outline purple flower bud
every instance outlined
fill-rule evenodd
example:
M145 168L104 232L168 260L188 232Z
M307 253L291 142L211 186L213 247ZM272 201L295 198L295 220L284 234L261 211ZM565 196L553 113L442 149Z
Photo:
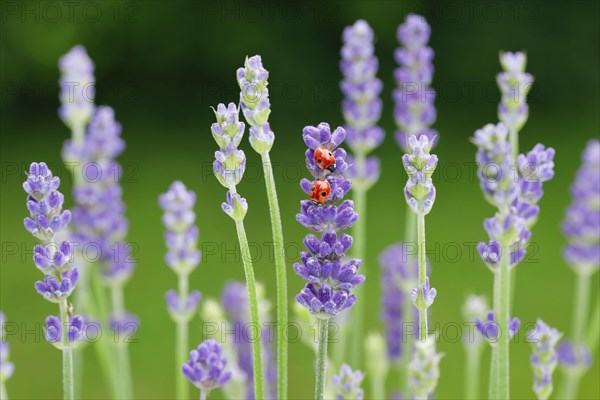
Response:
M552 376L558 362L558 354L556 350L556 346L562 335L558 330L550 327L541 320L538 320L534 328L529 335L528 339L534 349L530 358L534 374L533 378L534 382L533 387L534 391L539 399L548 399L553 390Z
M504 71L497 75L497 82L502 94L502 100L499 105L498 112L499 118L510 130L519 131L525 123L528 117L528 106L526 102L526 97L533 83L533 77L529 74L524 72L526 63L526 54L519 52L515 53L507 52L500 54L500 61Z
M569 340L564 340L558 345L557 349L560 365L567 370L575 372L581 372L587 370L592 364L592 355L585 344L576 344Z
M55 316L48 316L46 319L45 335L48 342L60 349L64 348L62 328L64 328L61 319ZM68 329L67 336L69 346L75 346L85 338L86 321L83 317L76 315L69 318L67 328Z
M360 387L364 376L361 370L353 370L347 364L343 364L340 369L339 375L334 375L332 378L332 382L337 399L347 399L362 400L364 397L364 390Z
M223 350L220 344L213 340L204 340L197 349L191 350L189 361L182 366L182 372L190 381L193 385L202 390L209 391L225 384L231 377L231 372L225 370L227 360L223 355Z
M94 65L83 46L78 45L74 47L66 54L61 57L59 64L62 75L59 82L61 91L60 96L61 104L59 115L66 125L72 128L78 125L83 126L90 118L94 110L95 86Z
M3 382L9 379L13 375L14 371L14 364L9 360L10 356L10 349L5 337L5 317L4 313L0 310L0 380Z
M489 311L487 315L487 320L483 322L480 318L475 321L475 326L477 330L481 333L485 340L486 340L492 344L495 344L499 339L500 330L501 328L495 318L493 311ZM514 318L508 322L508 330L509 340L513 338L518 331L520 326L520 321L518 318Z
M226 107L222 102L217 106L217 110L213 109L217 122L212 124L211 130L213 137L221 149L225 149L230 143L237 147L240 143L242 139L245 127L244 123L239 121L239 111L237 107L234 103L230 103Z
M171 316L175 321L183 320L184 321L189 321L195 312L198 304L201 298L201 294L198 290L192 291L182 302L179 295L175 290L170 290L166 293L165 297L168 309Z
M233 194L228 190L226 197L226 202L222 203L222 210L228 215L235 221L241 221L244 219L248 209L248 204L245 198L241 197L238 193Z
M419 310L425 310L432 305L437 293L436 288L430 288L429 278L426 277L424 285L420 285L412 290L411 295L411 299L415 305Z
M44 281L37 281L35 284L36 291L46 299L51 302L58 303L69 297L74 289L79 277L79 274L77 268L73 268L70 270L64 271L58 279L51 275L44 275Z

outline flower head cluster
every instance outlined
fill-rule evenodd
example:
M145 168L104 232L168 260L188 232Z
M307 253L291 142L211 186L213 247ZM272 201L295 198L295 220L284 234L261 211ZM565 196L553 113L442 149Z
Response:
M78 45L72 48L68 53L61 57L59 63L59 67L61 71L61 77L59 81L60 87L60 97L61 105L59 114L64 123L72 129L82 129L87 123L91 117L94 111L95 86L94 65L83 46Z
M13 375L14 371L14 364L10 360L10 349L7 341L5 335L5 314L0 310L0 382L4 383L7 380Z
M245 153L237 147L242 140L244 129L244 123L239 121L239 111L234 103L230 103L227 107L221 102L214 111L217 122L212 124L211 129L212 135L219 147L219 150L215 152L215 160L213 164L213 170L215 175L221 184L228 189L226 202L222 203L222 208L224 212L236 221L242 221L246 214L248 206L246 200L236 193L235 188L242 178L245 171L246 161Z
M556 350L556 346L562 335L558 330L552 328L539 319L529 336L529 340L532 346L533 350L531 357L531 361L534 374L534 382L533 389L539 399L548 399L553 390L552 377L554 371L558 363L558 354Z
M582 165L576 174L575 181L571 187L572 202L566 212L565 219L562 226L564 232L568 239L569 243L564 250L564 257L577 272L583 274L591 274L600 267L600 140L591 140L587 145L582 156Z
M345 139L345 129L338 128L331 132L329 125L321 122L317 127L308 126L303 129L303 139L308 148L306 152L306 166L316 181L304 180L299 184L308 196L314 184L319 180L325 180L330 187L330 193L321 205L309 200L302 200L301 211L296 217L299 222L309 229L322 234L320 238L312 234L306 236L304 243L308 251L301 253L301 261L294 264L295 272L308 283L296 297L298 302L319 317L328 318L352 306L357 299L352 292L353 288L363 283L366 277L357 273L362 261L353 259L343 260L344 255L351 245L352 237L339 231L350 227L359 217L354 211L352 201L344 200L339 206L335 204L344 198L351 187L351 181L342 175L349 165L345 162L346 152L338 147ZM321 168L314 160L314 151L320 147L331 151L336 160L336 168L333 172Z
M525 72L526 62L526 54L522 52L504 52L500 54L500 61L504 71L497 75L497 83L500 89L502 96L501 103L499 104L498 113L499 118L507 127L510 131L519 131L528 119L528 106L526 102L527 95L530 90L533 83L533 78L530 74Z
M194 386L202 390L207 391L217 388L225 384L231 377L231 372L225 371L227 360L223 355L223 350L221 345L214 340L210 339L204 341L195 349L190 352L190 360L182 366L182 372Z
M378 67L378 60L374 53L374 32L365 20L358 20L352 25L345 28L343 34L344 45L341 50L342 60L340 64L340 68L344 77L340 85L345 98L342 104L343 113L346 123L346 141L353 152L361 157L347 159L350 166L347 175L351 177L355 186L359 185L368 188L376 182L380 173L380 166L379 159L373 156L365 160L364 156L380 145L384 138L384 133L382 128L376 125L381 116L382 102L379 96L383 87L382 81L376 78Z
M592 355L588 347L584 344L577 344L568 340L564 340L557 346L557 351L561 367L569 373L580 374L589 368L592 364Z
M347 364L343 364L340 369L339 375L334 375L332 378L332 382L335 394L337 400L362 400L364 397L364 391L361 387L361 384L364 377L363 373L359 370L353 370Z
M475 326L484 339L493 345L499 340L501 332L501 328L499 324L495 319L495 315L493 311L488 311L486 321L478 318L475 321ZM520 327L520 320L516 317L508 321L508 330L509 340L513 338L518 331Z
M514 161L508 138L508 129L502 122L496 125L489 124L476 131L472 141L477 147L478 178L485 198L499 210L494 217L485 220L484 226L490 238L490 243L480 243L478 247L481 258L493 272L502 258L501 249L503 244L510 248L510 265L515 266L525 257L525 247L531 236L531 228L537 220L540 208L537 204L543 195L543 183L554 177L554 149L538 144L527 154L520 154ZM514 171L515 160L518 168Z
M394 114L397 127L396 138L398 143L403 149L407 149L407 139L412 135L425 135L432 143L438 132L429 127L436 121L436 110L434 105L435 97L435 92L431 85L434 69L432 62L434 55L432 48L427 45L430 37L431 29L424 17L409 13L404 23L399 26L397 36L402 46L395 51L395 58L400 67L394 73L398 88L393 91L393 98L395 103Z
M197 247L198 236L199 232L197 227L194 223L196 215L193 210L197 197L193 191L188 191L183 182L177 181L171 184L168 191L159 197L159 203L164 212L162 220L166 228L165 237L168 251L165 257L166 262L179 277L187 277L196 268L200 261L201 255ZM189 320L195 312L201 296L197 290L190 293L178 293L174 290L169 290L166 295L166 300L169 311L174 320Z
M254 394L253 378L254 374L252 352L252 341L251 332L248 328L250 321L250 312L246 284L242 282L230 281L225 284L221 297L221 302L229 318L230 331L234 333L234 346L237 357L237 366L245 377L245 394L247 398L253 398ZM266 365L265 371L269 398L276 398L276 383L277 375L272 344L267 333L262 331L261 339L263 354ZM261 285L257 284L257 292L260 321L270 321L270 304L265 298L265 294Z
M269 94L267 86L269 73L263 66L261 56L256 55L245 59L244 67L239 68L236 74L238 83L241 91L240 96L240 105L247 122L250 126L249 135L251 144L254 150L261 154L269 152L272 147L274 140L274 134L271 130L268 120L271 111L270 107Z
M436 388L439 378L439 364L443 354L436 352L435 336L429 335L425 341L416 340L415 345L415 353L409 364L409 388L413 396L417 398L427 398Z
M68 347L75 347L81 343L85 338L86 326L86 320L82 317L77 315L75 316L70 316L68 320L67 331ZM57 348L62 350L65 346L63 342L63 332L62 334L63 324L61 319L55 316L49 316L46 320L45 335L48 342L52 344Z
M402 159L404 167L408 175L408 180L405 187L405 197L408 205L414 213L422 213L427 214L430 212L435 200L436 194L436 190L433 184L432 175L436 168L438 160L437 155L431 155L430 152L434 139L430 139L426 136L422 135L418 138L413 135L408 138L408 153L404 155Z
M473 321L485 319L489 309L487 299L483 296L473 295L469 295L466 300L462 308L463 320L467 323L472 323ZM466 347L480 346L482 342L482 338L478 335L474 337L471 335L465 335L463 342Z

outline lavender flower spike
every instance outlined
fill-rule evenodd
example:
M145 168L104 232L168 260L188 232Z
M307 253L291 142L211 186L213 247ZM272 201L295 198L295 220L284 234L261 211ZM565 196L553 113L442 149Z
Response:
M95 88L94 65L83 46L78 45L72 48L68 53L61 57L59 64L62 75L59 82L61 91L60 96L61 106L59 112L61 118L65 124L75 131L78 131L80 135L84 134L83 129L91 117L94 111Z
M339 65L344 78L339 85L345 97L342 106L345 122L346 140L354 155L348 158L349 168L347 174L353 181L355 189L367 190L378 180L380 164L378 157L365 158L367 154L380 145L384 138L384 133L382 128L376 125L381 115L382 102L379 96L383 88L381 80L377 79L378 60L374 53L374 34L372 29L366 21L358 20L352 25L345 28L343 34L344 45L341 50L342 60Z
M0 396L3 400L8 398L6 391L5 382L13 375L14 371L14 364L9 360L10 356L10 351L8 343L5 336L5 314L0 310Z
M433 142L438 132L431 128L436 119L436 110L434 105L435 97L435 90L430 86L432 81L434 69L432 62L434 55L432 48L427 45L431 33L431 29L424 17L409 13L404 23L399 26L397 36L403 47L396 49L395 58L399 66L394 73L398 88L393 91L393 98L395 103L394 114L397 127L396 138L398 143L405 151L408 147L407 140L411 135L424 135Z
M403 156L403 164L409 178L405 187L405 195L407 203L414 213L419 213L428 214L434 204L436 193L431 177L436 168L438 160L436 155L431 155L430 151L434 142L424 135L422 135L417 139L415 135L408 137L408 153Z
M562 225L562 229L569 243L564 249L563 254L565 259L577 274L584 275L591 275L600 268L600 140L590 140L587 145L582 156L582 166L578 171L571 189L572 202L566 211L565 218Z
M541 320L538 320L534 328L529 335L529 340L532 346L533 350L531 357L531 361L534 374L534 382L533 389L539 399L542 400L548 399L553 390L552 377L554 370L558 363L558 354L556 350L556 346L562 335L555 329L550 327Z
M409 365L409 388L411 392L416 398L425 399L434 391L439 379L439 363L444 353L436 353L435 338L433 335L429 335L425 341L415 341L415 353Z
M209 392L214 389L224 385L231 377L231 373L225 370L227 361L223 354L223 350L220 344L214 340L210 339L204 341L195 349L190 352L189 361L182 365L182 371L185 377L195 386L201 390L201 398L205 399Z
M361 384L364 377L363 373L359 370L353 370L347 364L343 364L340 369L339 375L334 375L332 378L332 382L337 400L362 400L364 397L364 391L361 387Z
M504 71L498 74L496 79L502 95L502 98L498 108L498 117L507 127L511 133L511 136L522 128L528 117L528 106L526 102L527 95L531 88L533 83L533 78L530 74L525 72L526 62L526 54L522 52L504 52L500 54L500 62Z

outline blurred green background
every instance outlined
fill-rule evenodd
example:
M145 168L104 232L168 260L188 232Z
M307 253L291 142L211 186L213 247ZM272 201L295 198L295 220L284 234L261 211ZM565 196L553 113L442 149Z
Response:
M124 194L131 228L128 239L138 245L138 267L125 295L128 308L142 319L137 343L130 345L137 398L170 398L174 392L174 327L165 309L163 293L175 285L176 278L163 261L164 247L157 196L176 178L198 193L197 218L203 245L219 251L206 251L201 265L191 276L191 287L200 289L205 297L218 297L226 279L243 279L243 269L233 248L237 240L232 222L219 209L226 192L211 174L214 146L209 129L214 117L209 106L239 100L235 72L247 55L260 54L270 74L271 126L277 135L272 155L288 251L290 300L303 285L291 268L306 230L294 220L304 194L296 184L305 173L301 127L327 121L336 126L341 124L338 62L342 29L361 17L369 21L376 34L384 103L381 125L388 133L384 145L374 153L382 159L382 180L369 192L368 219L367 292L358 300L368 303L365 332L380 329L378 256L385 247L402 239L404 228L403 172L400 149L395 145L391 98L397 26L410 11L424 14L432 26L438 118L435 127L440 133L437 203L426 221L433 282L439 294L432 312L433 323L461 322L460 307L469 292L491 295L492 276L468 246L487 238L481 222L494 211L483 199L473 174L474 146L467 141L476 129L497 120L496 111L499 95L495 83L499 50L527 50L529 71L536 77L529 99L531 116L521 134L521 150L527 150L539 141L556 149L556 177L545 186L540 222L534 228L532 241L539 250L518 267L514 313L526 326L539 317L568 334L571 321L574 275L560 256L565 241L559 227L569 199L569 188L586 141L600 134L599 3L592 1L465 2L311 1L280 4L275 2L168 1L86 2L2 1L1 72L1 234L2 250L0 307L10 320L32 329L57 308L36 295L32 283L41 276L30 259L34 240L21 226L26 212L21 184L29 162L42 160L60 167L60 151L70 132L57 117L58 58L76 44L84 44L96 64L97 103L114 106L128 147L120 161L125 165ZM60 398L60 353L44 342L38 325L38 336L9 337L16 373L7 385L12 398ZM243 141L249 162L246 180L238 188L250 204L247 222L249 240L257 245L256 274L274 300L274 267L268 255L271 232L258 155ZM441 340L438 349L444 352L436 398L459 398L462 394L464 352L460 341ZM290 345L290 397L311 398L313 389L312 352L301 343ZM514 398L533 398L529 345L522 330L519 342L511 346L511 390ZM107 396L92 349L86 348L85 397L102 398ZM580 398L600 397L597 359L582 383ZM65 169L59 169L69 208L71 181ZM487 386L489 350L482 363L482 394ZM198 318L191 332L194 343L201 341ZM593 300L598 294L598 273L593 277Z

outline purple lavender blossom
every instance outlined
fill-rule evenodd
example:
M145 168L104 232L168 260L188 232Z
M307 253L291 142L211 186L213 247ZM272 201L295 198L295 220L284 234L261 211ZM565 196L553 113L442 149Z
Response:
M475 326L482 336L486 340L492 344L495 344L499 339L500 331L500 327L498 323L495 319L495 315L493 311L489 311L487 315L487 319L483 322L480 318L475 320ZM508 322L508 328L509 340L513 338L518 331L520 326L520 320L515 317Z
M68 53L61 57L59 64L62 75L59 82L61 91L60 95L61 105L59 114L64 123L72 129L82 129L91 117L94 111L95 86L94 65L83 46L78 45L72 48Z
M305 240L308 252L301 252L301 261L294 264L294 271L308 283L296 297L297 301L312 313L323 318L329 318L352 306L357 299L351 290L364 282L365 277L357 273L362 261L351 259L343 262L344 253L350 246L351 238L338 232L352 225L358 217L354 211L352 201L345 201L339 206L335 205L350 190L351 181L341 175L347 170L345 150L335 148L342 143L345 137L345 130L339 127L332 133L328 124L322 123L316 127L308 126L303 129L303 139L309 148L306 152L306 166L315 179L326 179L331 187L331 193L324 205L316 205L308 200L301 201L301 210L296 219L310 230L323 233L318 240L315 235L308 235ZM328 149L335 155L337 168L334 172L321 169L314 161L314 150L320 147ZM309 195L312 183L304 178L300 186Z
M192 291L185 299L181 300L178 293L174 290L170 290L165 294L165 298L169 312L173 316L181 316L187 320L191 318L195 312L200 301L201 297L201 293L196 290Z
M408 137L408 153L403 156L403 164L408 177L404 192L407 204L415 214L422 213L427 214L430 212L435 201L436 194L436 190L432 180L432 175L436 168L438 160L436 155L431 155L430 151L436 138L430 140L426 135L422 135L417 139L415 135Z
M119 315L112 313L109 317L109 327L113 334L115 339L118 343L122 343L126 344L130 342L133 335L137 332L139 328L140 322L138 317L125 311L125 312Z
M511 131L519 131L528 119L528 106L526 102L526 97L533 83L533 78L530 74L525 72L526 62L526 55L522 52L506 52L500 54L500 61L504 71L497 75L497 82L502 94L502 99L498 109L498 117L507 127Z
M62 342L62 333L63 325L60 318L55 316L50 316L46 318L45 336L48 342L52 344L57 348L62 349L64 345ZM72 347L84 340L85 336L86 322L84 318L78 315L70 316L68 322L68 328L67 336L69 344Z
M345 79L339 84L345 99L341 105L346 123L346 141L356 157L349 157L347 162L351 165L346 174L353 180L354 184L368 189L379 179L380 167L379 159L373 156L365 159L365 155L380 145L384 138L383 129L376 125L381 116L382 102L379 96L383 88L381 80L377 79L378 60L374 53L374 32L365 20L358 20L352 25L345 28L343 34L344 45L341 50L342 60L339 65Z
M392 94L395 103L394 116L398 129L396 133L396 140L403 149L407 149L407 139L412 135L425 135L433 142L438 132L429 127L436 121L436 112L434 104L435 98L435 92L431 85L434 68L432 62L434 55L433 49L427 46L430 37L431 29L424 17L409 13L404 23L399 26L397 36L403 47L396 49L395 56L396 61L399 65L394 74L397 82L397 87Z
M537 320L535 328L531 332L528 337L533 349L530 359L534 373L534 380L533 389L539 399L548 399L553 390L552 377L554 370L558 363L558 354L556 350L556 346L562 335L559 331L549 326L541 320Z
M364 391L361 386L364 375L361 370L353 370L347 364L343 364L340 369L339 375L334 375L332 378L333 389L337 400L362 400L364 397Z
M566 370L575 373L580 373L588 369L592 364L592 355L585 344L576 344L568 340L562 340L557 348L557 351L561 367Z
M195 349L190 352L190 357L188 362L182 366L182 372L194 386L204 391L209 391L225 384L231 377L231 373L225 370L227 361L223 354L222 345L211 339L204 341Z
M413 288L411 295L411 299L416 305L420 298L423 300L427 308L431 306L437 294L436 289L430 287L429 279L428 276L425 280L425 284L418 287ZM418 296L422 293L422 297Z
M590 140L587 145L582 155L582 166L577 172L574 182L571 187L572 202L566 211L565 218L562 225L562 229L569 242L563 252L564 257L573 269L580 274L593 274L600 266L600 140Z
M58 279L51 275L44 275L44 281L37 281L35 284L35 290L47 300L55 303L59 303L68 298L74 289L79 277L78 269L74 268L63 272Z
M238 83L240 88L240 105L247 122L250 126L249 134L249 138L252 148L260 154L268 153L272 147L275 137L268 122L268 118L271 111L270 106L268 86L268 79L269 73L263 66L261 56L256 55L246 59L244 66L238 69L236 74Z

